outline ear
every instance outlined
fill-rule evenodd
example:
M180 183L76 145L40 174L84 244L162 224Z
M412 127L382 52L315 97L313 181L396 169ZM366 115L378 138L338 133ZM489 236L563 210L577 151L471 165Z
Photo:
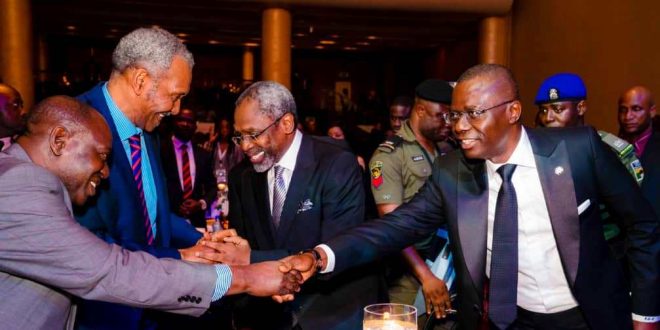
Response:
M584 116L587 111L587 104L585 100L581 100L577 105L577 111L579 116Z
M280 120L280 124L283 125L284 131L286 134L290 134L294 132L295 132L296 126L294 118L295 118L293 114L291 113L286 113Z
M417 114L418 117L421 118L425 115L426 111L424 104L421 102L416 102L413 109Z
M69 138L70 138L70 132L65 128L61 126L57 126L52 129L49 135L49 144L51 152L56 156L61 156L65 148Z
M517 123L520 119L522 112L522 107L519 101L515 100L509 107L508 113L509 117L509 124L513 124Z
M143 68L137 67L130 70L129 74L130 84L133 90L136 95L141 95L146 90L147 80L151 78L147 70Z
M656 116L656 106L655 104L651 106L649 110L649 113L652 119L653 118Z

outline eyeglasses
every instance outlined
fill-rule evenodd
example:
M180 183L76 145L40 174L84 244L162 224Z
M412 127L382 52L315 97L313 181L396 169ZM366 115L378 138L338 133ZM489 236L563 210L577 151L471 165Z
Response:
M452 110L447 113L447 121L451 123L458 122L463 115L467 114L469 120L475 120L480 118L486 111L491 110L510 103L516 101L516 99L513 99L506 101L491 107L483 109L475 110L466 110L460 111Z
M279 122L287 113L285 113L273 121L273 123L272 123L262 130L258 132L250 134L238 135L236 135L231 138L234 143L239 146L240 146L242 142L253 143L263 134L269 129Z

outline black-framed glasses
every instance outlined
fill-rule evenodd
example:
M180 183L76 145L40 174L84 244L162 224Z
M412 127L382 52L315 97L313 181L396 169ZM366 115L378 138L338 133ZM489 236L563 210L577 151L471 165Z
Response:
M458 122L463 115L467 113L467 118L470 120L475 120L480 118L485 112L499 107L508 104L517 100L518 99L510 99L510 100L503 102L485 109L471 110L458 111L454 110L450 110L447 115L448 121L452 123Z
M272 122L272 123L262 130L261 131L250 134L236 135L231 138L234 143L239 146L240 146L242 142L254 143L259 137L276 124L288 113L285 113L279 117Z

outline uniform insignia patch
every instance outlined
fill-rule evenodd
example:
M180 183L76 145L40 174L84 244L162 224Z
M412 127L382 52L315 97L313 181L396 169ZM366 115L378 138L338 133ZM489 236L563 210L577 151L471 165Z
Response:
M375 161L371 164L370 168L372 185L376 188L378 188L382 185L383 181L382 173L383 163L382 161Z
M634 161L630 163L631 168L635 178L638 182L642 181L644 177L644 171L642 166L639 160L635 159Z
M553 88L552 87L549 91L548 96L550 100L555 100L559 98L558 91L557 89Z
M424 160L424 156L422 155L416 155L411 157L414 162L422 161Z

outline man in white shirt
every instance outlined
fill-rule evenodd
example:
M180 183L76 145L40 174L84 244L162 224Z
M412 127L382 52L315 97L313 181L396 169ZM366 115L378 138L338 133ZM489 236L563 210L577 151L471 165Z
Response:
M414 198L383 218L353 229L316 247L315 252L289 258L310 277L314 269L323 272L339 271L386 253L394 252L435 229L441 224L447 224L452 242L457 279L459 321L466 330L486 326L503 329L624 329L657 329L660 312L660 284L658 280L660 251L658 220L633 179L591 127L580 127L551 132L524 128L519 121L522 111L516 82L508 69L499 65L485 64L470 68L461 76L453 93L450 120L462 150L438 159L434 165L432 176ZM622 273L606 244L597 205L604 201L624 222L620 224L626 229L632 282L632 300L624 285ZM434 306L438 317L445 316L446 305Z

